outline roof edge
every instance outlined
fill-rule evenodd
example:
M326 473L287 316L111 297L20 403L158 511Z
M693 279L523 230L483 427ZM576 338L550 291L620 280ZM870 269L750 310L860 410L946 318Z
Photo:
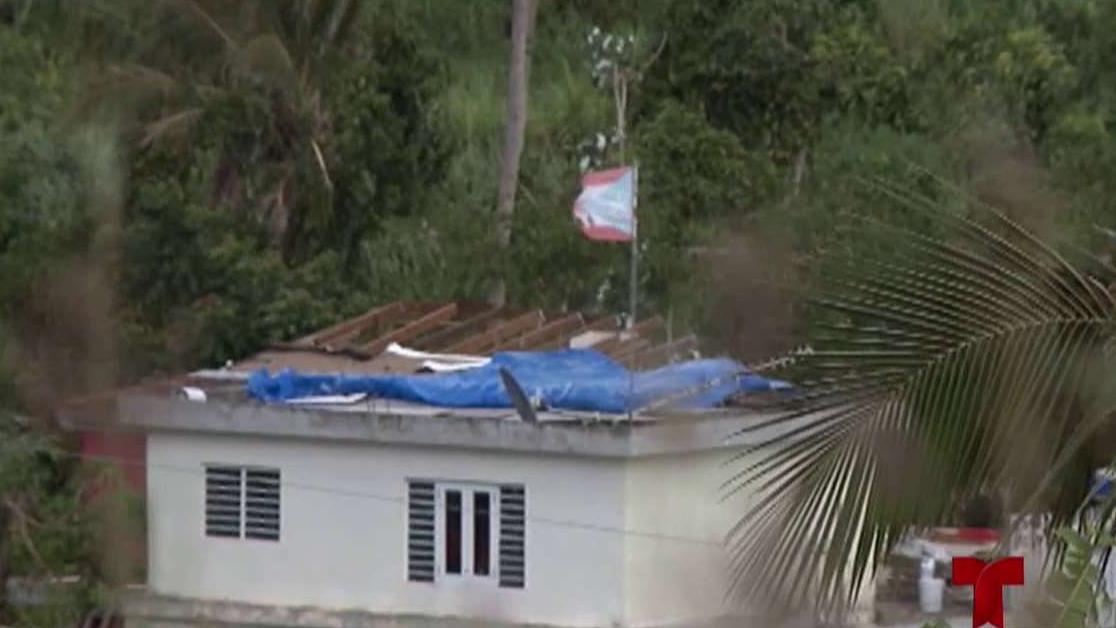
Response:
M134 431L194 433L234 436L247 436L392 445L485 450L605 458L624 458L683 454L742 447L775 436L778 426L749 433L746 438L730 438L744 428L772 417L772 413L751 411L713 417L680 417L635 424L624 421L574 421L525 423L509 410L507 416L434 416L385 411L367 413L216 400L199 403L173 397L133 394L119 397L115 429ZM67 420L68 429L82 429L81 421Z

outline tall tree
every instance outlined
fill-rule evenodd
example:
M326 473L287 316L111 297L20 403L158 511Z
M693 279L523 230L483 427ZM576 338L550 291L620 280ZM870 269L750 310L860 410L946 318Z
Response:
M140 148L189 136L198 143L215 145L218 154L212 173L213 203L250 207L268 220L273 243L289 261L300 235L311 221L326 222L323 199L329 199L334 187L325 152L332 121L322 99L323 75L338 61L337 54L356 19L361 3L351 0L294 0L229 4L210 0L164 0L155 16L154 38L135 62L114 64L98 100L117 104L123 94L134 107L134 137Z
M528 100L529 41L534 28L538 0L512 0L512 15L511 44L509 56L507 90L507 111L496 217L496 243L500 259L505 262L510 243L515 204L515 197L525 136ZM506 277L506 263L502 263L488 299L493 305L503 305L507 297Z

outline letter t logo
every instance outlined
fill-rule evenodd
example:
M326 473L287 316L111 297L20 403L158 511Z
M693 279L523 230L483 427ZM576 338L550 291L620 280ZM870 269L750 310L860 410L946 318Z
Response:
M971 557L958 557L953 559L952 570L952 580L955 585L974 587L974 595L972 628L980 628L989 625L999 628L1004 628L1003 605L1003 587L1024 584L1024 561L1022 557L1006 557L987 564L982 560Z

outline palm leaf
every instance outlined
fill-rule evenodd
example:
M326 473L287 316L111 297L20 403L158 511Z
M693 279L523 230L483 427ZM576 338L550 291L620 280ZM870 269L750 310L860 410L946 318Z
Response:
M159 109L164 102L184 93L187 88L173 76L157 69L135 64L108 66L104 75L76 100L71 116L76 119L88 118L108 112L133 112Z
M143 136L139 143L142 148L169 136L182 137L188 135L203 114L202 109L195 107L191 107L165 116L145 125Z
M334 0L330 12L330 19L322 38L323 42L323 50L327 47L344 41L355 25L359 16L363 4L357 0Z
M146 93L164 95L181 87L179 81L169 74L156 68L135 64L114 66L109 69L109 79L108 83L114 91L123 87L129 87Z
M741 432L753 442L734 459L737 472L725 485L732 492L748 489L757 495L754 503L729 534L734 594L756 601L817 605L822 613L839 611L853 599L898 538L912 527L946 524L958 500L993 486L1020 500L1066 482L1074 455L1097 425L1097 404L1084 397L1112 335L1112 298L1098 283L1005 216L986 208L978 219L945 211L928 199L879 181L875 188L911 215L934 227L915 232L862 220L862 233L880 236L880 254L833 267L830 287L813 301L819 331L809 354L798 356L788 375L801 384L794 408Z
M333 191L333 185L324 156L316 140L311 139L310 144L315 158L315 162L322 177L323 182L328 190Z
M236 52L234 58L238 68L245 73L265 81L272 86L292 90L297 86L298 77L296 68L283 41L275 33L266 33L252 38L246 42L244 46Z
M237 49L237 42L226 29L219 22L213 14L195 0L168 0L169 6L196 20L199 24L203 26L210 32L215 35L230 49Z
M1048 583L1051 601L1057 610L1057 614L1051 625L1057 628L1087 628L1096 616L1096 592L1098 588L1100 572L1094 558L1102 551L1113 546L1113 539L1108 534L1087 534L1069 527L1058 529L1058 535L1064 545L1060 569L1050 576Z

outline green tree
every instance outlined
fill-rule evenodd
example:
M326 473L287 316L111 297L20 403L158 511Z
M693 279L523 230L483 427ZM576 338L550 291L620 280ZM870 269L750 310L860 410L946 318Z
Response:
M525 139L528 111L528 73L530 65L529 46L537 11L536 0L513 0L511 14L512 25L508 60L507 101L507 114L502 155L498 200L495 214L497 255L504 256L509 247L512 235L516 190L518 183L521 157ZM496 280L489 297L489 302L502 307L506 301L506 278L501 274Z
M17 578L25 590L33 591L40 586L45 594L40 602L31 604L6 598L7 586L0 594L0 620L20 626L77 625L93 607L103 602L100 588L107 579L101 570L94 531L94 515L83 493L86 486L76 461L68 457L53 438L13 415L6 415L0 422L0 435L4 436L0 450L0 581L8 583L10 578Z
M247 11L246 25L226 15L230 31L269 28L273 17L307 18L302 9L331 12L334 20L356 20L341 43L340 33L310 64L306 86L281 98L310 98L321 125L314 137L324 155L332 188L323 185L323 171L312 146L291 144L273 109L241 106L253 102L281 102L272 83L220 75L222 89L182 100L139 100L156 108L137 112L173 115L171 107L197 106L206 123L189 128L191 142L182 142L169 128L160 140L135 149L130 160L131 184L124 212L121 319L126 333L127 362L133 373L217 364L248 354L269 342L296 335L372 304L405 296L396 290L404 280L393 269L383 248L370 246L370 239L400 217L419 214L442 172L447 152L433 128L428 103L441 66L418 44L413 16L392 6L376 5L352 17L347 3L268 3ZM287 207L312 212L298 219L298 236L290 231L289 246L276 246L272 181L276 163L290 164L300 159ZM210 64L197 69L172 57L164 64L185 74L181 86L204 79ZM185 4L166 16L165 29L194 15ZM282 29L284 46L311 36L290 25ZM164 46L185 48L195 28L185 28ZM265 147L282 134L281 151ZM391 231L397 239L414 239L414 234ZM109 55L112 67L130 67ZM269 40L272 30L254 37Z
M192 137L197 128L205 128L204 142L213 147L212 202L233 207L246 207L266 217L272 242L288 262L304 250L305 235L329 223L334 182L326 152L330 122L321 91L326 69L341 59L339 51L354 24L361 3L348 0L299 0L237 4L199 0L162 1L150 41L132 62L111 67L100 98L117 102L124 93L129 99L136 124L131 132L139 147Z
M77 460L69 456L43 418L61 396L84 393L112 384L115 372L111 329L101 324L109 302L103 291L108 261L104 249L111 248L116 179L115 145L109 132L97 128L68 129L58 123L76 88L74 59L66 46L50 46L44 36L54 28L43 21L42 5L15 3L0 5L0 61L6 69L6 80L0 88L0 257L0 355L0 551L0 623L23 626L76 624L100 599L100 586L111 580L96 552L94 514L84 497L88 486ZM34 589L69 577L75 580L61 586L46 586L44 603L28 606L7 598L9 576Z

